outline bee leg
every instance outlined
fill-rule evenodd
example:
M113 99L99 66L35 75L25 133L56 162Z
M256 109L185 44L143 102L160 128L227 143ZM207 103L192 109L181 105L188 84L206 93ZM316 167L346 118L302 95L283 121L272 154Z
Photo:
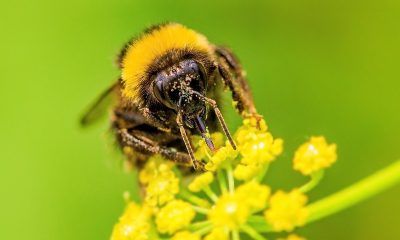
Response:
M236 57L230 50L224 47L216 46L215 52L218 57L218 67L219 73L223 79L226 86L228 86L232 93L232 99L238 103L234 106L240 114L244 117L255 117L258 121L263 117L258 114L254 104L252 94L243 70L238 59Z
M154 126L163 131L168 132L170 131L166 123L165 119L160 119L160 118L155 116L150 110L149 108L143 108L142 111L143 114L148 121Z
M164 157L175 162L177 165L189 167L192 166L192 160L188 154L183 152L177 151L175 149L161 146L157 143L145 137L145 134L142 135L139 131L135 131L135 133L130 133L126 128L117 130L120 140L124 146L130 146L135 150L141 153L152 154L159 154ZM199 163L195 167L202 169L204 169L203 164Z
M139 114L139 112L129 111L125 111L120 109L114 110L114 114L117 120L118 119L123 119L125 123L125 127L119 127L122 128L128 128L136 126L142 124L147 124L155 127L156 128L165 132L170 132L167 125L166 126L165 121L154 116L148 108L143 108Z

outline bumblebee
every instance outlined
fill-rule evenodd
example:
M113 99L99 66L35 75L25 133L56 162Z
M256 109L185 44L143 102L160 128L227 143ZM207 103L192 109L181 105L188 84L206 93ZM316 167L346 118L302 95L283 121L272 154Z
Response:
M193 166L196 170L204 167L203 163L195 159L193 146L190 136L196 134L200 134L210 149L215 152L215 146L209 136L209 131L213 132L222 129L234 149L236 147L219 108L221 92L225 88L229 88L237 110L243 117L250 116L261 117L257 113L250 90L243 71L238 60L231 51L226 48L209 43L206 37L199 33L180 24L174 23L166 23L151 27L138 37L131 40L124 46L117 59L117 63L121 71L120 78L100 96L81 119L81 124L85 126L95 121L102 113L110 99L114 99L111 121L117 141L130 160L137 164L144 161L153 154L159 154L183 166Z

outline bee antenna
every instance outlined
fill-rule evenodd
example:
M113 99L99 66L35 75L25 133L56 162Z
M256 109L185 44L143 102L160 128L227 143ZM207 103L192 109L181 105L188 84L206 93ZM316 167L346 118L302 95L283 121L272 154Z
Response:
M208 104L213 108L219 122L222 128L232 147L232 148L236 150L236 145L230 133L222 114L217 105L215 100L208 98L199 93L200 92L194 91L192 90L191 92L197 96L202 101Z

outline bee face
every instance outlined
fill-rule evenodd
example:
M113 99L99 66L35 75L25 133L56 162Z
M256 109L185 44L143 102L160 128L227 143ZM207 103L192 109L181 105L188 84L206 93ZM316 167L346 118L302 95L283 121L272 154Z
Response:
M206 94L208 77L202 64L192 59L188 59L179 62L159 72L154 76L152 84L153 86L152 90L154 95L159 102L160 103L176 112L181 111L186 124L189 127L193 127L196 116L205 117L206 111L205 104L201 102L197 95L194 93L199 93L201 96Z

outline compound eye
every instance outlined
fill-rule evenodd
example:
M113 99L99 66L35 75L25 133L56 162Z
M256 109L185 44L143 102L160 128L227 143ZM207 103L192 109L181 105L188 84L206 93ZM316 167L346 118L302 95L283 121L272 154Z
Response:
M153 83L153 90L154 94L158 101L159 100L161 102L165 101L165 98L163 92L163 86L162 81L158 81L156 79Z
M166 106L170 108L174 108L170 100L166 94L167 89L164 87L165 80L156 78L153 82L153 92L158 101Z
M201 93L207 89L207 78L204 67L203 65L195 61L194 61L190 63L191 72L192 71L196 76L197 74L197 78L193 81L190 82L190 87L194 90Z

